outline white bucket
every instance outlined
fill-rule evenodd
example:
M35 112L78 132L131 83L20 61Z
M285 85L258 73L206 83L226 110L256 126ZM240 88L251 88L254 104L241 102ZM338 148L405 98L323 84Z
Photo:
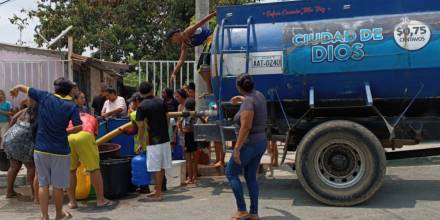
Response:
M181 186L185 181L186 177L186 161L184 160L176 160L172 161L172 168L170 169L165 170L165 175L167 179L167 188L172 188Z

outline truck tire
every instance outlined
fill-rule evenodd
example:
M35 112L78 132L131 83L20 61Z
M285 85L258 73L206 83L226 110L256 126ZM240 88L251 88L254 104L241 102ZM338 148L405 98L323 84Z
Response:
M362 125L349 121L335 120L323 123L310 130L302 139L298 147L296 154L296 173L301 184L304 188L312 197L325 204L336 206L351 206L359 204L369 199L375 194L382 184L386 171L386 159L384 150L381 144L375 135Z

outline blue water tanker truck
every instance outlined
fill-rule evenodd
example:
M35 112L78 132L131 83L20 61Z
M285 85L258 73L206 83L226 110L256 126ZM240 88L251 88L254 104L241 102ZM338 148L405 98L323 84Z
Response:
M404 146L440 140L440 0L417 0L312 0L217 7L217 26L214 32L211 53L212 84L218 107L218 122L196 126L196 136L197 140L234 140L232 117L240 108L229 103L232 96L238 95L235 86L236 77L243 72L253 76L257 89L266 96L269 113L268 138L286 143L283 155L284 161L287 151L296 151L295 168L300 183L309 194L320 202L331 205L348 206L359 204L371 198L381 186L386 172L386 160L436 155L440 154L439 148L417 150L393 151Z

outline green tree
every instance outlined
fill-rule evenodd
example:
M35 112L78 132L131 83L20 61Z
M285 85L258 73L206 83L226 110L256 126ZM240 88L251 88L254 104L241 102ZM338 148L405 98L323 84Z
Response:
M87 48L94 50L93 57L111 61L123 61L136 67L138 60L147 59L162 59L173 60L178 59L180 48L169 44L165 40L166 33L172 29L184 29L194 20L195 8L195 0L73 0L44 0L38 4L37 10L30 12L30 17L37 17L40 21L39 29L42 36L49 40L55 37L69 25L74 26L70 33L74 38L74 52L81 54ZM210 0L212 11L219 5L240 4L253 2L257 0ZM137 73L134 69L127 76L125 81L130 85L137 85ZM63 38L58 44L54 45L52 49L67 48L67 38ZM45 42L37 33L34 38L38 45L42 46ZM188 58L194 57L194 51L190 50ZM215 26L215 18L211 24Z
M18 29L20 33L18 42L16 42L20 45L23 45L24 43L22 40L22 33L25 28L29 25L28 18L29 20L28 15L24 15L20 17L17 15L15 14L14 13L12 18L9 18L10 23L17 26L17 30ZM20 12L22 14L26 12L23 8Z
M169 0L155 1L157 0L135 0L119 1L122 3L104 4L93 4L88 0L65 0L53 1L47 2L40 2L37 9L30 14L40 19L40 32L46 39L50 39L56 36L64 29L70 25L74 27L71 32L74 38L74 52L82 53L87 47L98 50L92 55L95 57L113 61L120 61L129 56L136 60L152 58L173 58L177 57L177 53L174 48L166 46L164 39L165 33L171 28L187 25L194 13L194 1L190 0L179 1ZM63 39L60 43L53 46L62 48L67 46L67 39ZM35 35L35 41L41 46L45 42L40 36Z
M30 17L37 17L40 21L39 29L41 34L47 39L51 39L55 37L63 30L70 25L74 27L71 33L74 38L74 52L81 53L88 47L97 50L92 56L103 59L114 61L120 61L129 57L135 60L146 59L178 59L178 47L169 46L164 40L167 30L178 28L182 29L189 25L194 16L195 0L93 0L42 0L38 5L37 10L31 12ZM210 0L212 11L217 5L240 4L254 2L259 0ZM60 43L55 45L53 49L67 47L67 39L63 39ZM34 38L38 45L42 46L44 41L37 33ZM193 56L193 52L188 56Z

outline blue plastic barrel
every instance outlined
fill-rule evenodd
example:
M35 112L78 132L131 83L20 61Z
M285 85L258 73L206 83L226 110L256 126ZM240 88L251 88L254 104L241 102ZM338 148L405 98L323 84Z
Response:
M134 137L129 135L119 135L111 140L110 143L113 143L121 145L120 154L120 156L132 156L136 155L134 151ZM127 119L109 119L107 123L108 127L108 132L112 131L125 124L129 122L129 120Z
M103 121L99 123L98 133L97 138L98 139L103 136L109 132L107 128L107 122L105 121Z
M179 142L179 138L176 138L176 143L173 149L172 154L172 160L183 160L183 147Z
M147 160L145 152L141 154L136 156L132 158L131 165L132 183L138 187L142 186L146 186L150 184L151 180L150 174L147 170L146 160Z

